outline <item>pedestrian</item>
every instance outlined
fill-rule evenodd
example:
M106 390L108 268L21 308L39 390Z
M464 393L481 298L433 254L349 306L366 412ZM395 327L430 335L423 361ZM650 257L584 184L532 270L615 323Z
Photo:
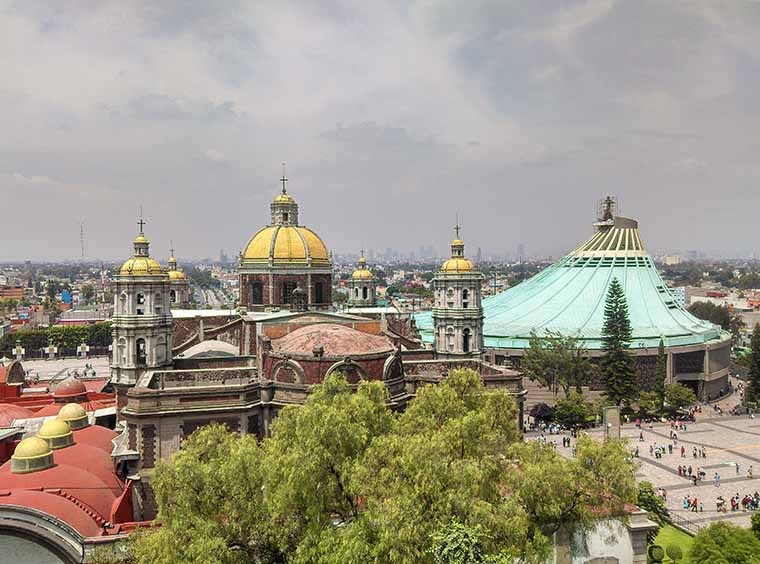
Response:
M639 441L642 442L644 441L643 431L641 431L639 437Z
M681 457L684 458L685 458L685 450L684 446L681 446Z
M714 476L714 483L715 487L720 487L720 475L716 472Z
M673 445L671 444L668 445L669 454L672 455L673 451Z
M736 474L738 476L740 472L740 466L738 462L734 464L736 465L735 466Z

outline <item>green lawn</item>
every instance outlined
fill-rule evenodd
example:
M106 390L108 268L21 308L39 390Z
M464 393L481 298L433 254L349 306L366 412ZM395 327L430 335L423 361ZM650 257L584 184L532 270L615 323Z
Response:
M685 557L693 544L693 537L670 525L666 525L660 529L654 543L659 545L666 549L669 544L676 544L681 548ZM663 562L667 564L671 564L672 560L666 556Z

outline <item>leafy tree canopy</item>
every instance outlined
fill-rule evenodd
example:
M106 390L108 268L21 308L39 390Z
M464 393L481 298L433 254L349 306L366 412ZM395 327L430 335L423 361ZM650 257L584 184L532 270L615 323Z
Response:
M363 382L353 394L342 375L331 377L315 389L303 407L286 407L274 422L271 436L260 443L250 436L239 438L216 424L194 432L170 462L158 465L153 481L162 527L139 535L130 548L136 564L205 563L239 564L320 563L432 564L469 561L455 559L470 555L475 563L510 564L518 557L526 564L542 562L548 556L552 533L563 526L592 527L601 507L615 511L622 502L636 499L633 474L623 442L599 443L582 434L578 439L576 460L567 460L539 442L523 443L517 426L515 402L507 392L485 390L475 371L454 371L441 385L423 387L402 415L389 411L384 384Z
M760 540L748 529L724 522L717 522L701 530L695 537L689 556L688 562L692 564L757 564L760 560Z
M676 409L687 407L693 405L697 402L696 394L689 388L681 384L670 384L665 386L665 401L672 407Z

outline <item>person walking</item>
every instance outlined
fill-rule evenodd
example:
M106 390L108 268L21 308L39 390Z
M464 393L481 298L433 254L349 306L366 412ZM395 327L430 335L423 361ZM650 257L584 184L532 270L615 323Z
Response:
M714 476L714 484L716 488L719 487L720 487L720 477L719 473L716 472Z

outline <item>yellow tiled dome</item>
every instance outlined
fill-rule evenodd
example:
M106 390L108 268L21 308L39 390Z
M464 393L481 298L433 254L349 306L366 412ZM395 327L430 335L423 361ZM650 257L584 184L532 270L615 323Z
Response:
M464 258L450 258L444 262L441 268L441 272L466 272L473 271L474 267L472 263L468 259Z
M70 403L63 406L60 410L58 414L58 418L65 421L79 419L86 416L86 412L84 408L80 404L74 403Z
M14 459L27 459L40 457L49 455L51 453L51 449L48 443L44 439L37 437L31 437L23 440L18 444L12 456Z
M139 276L158 275L163 274L163 270L160 264L153 258L141 256L134 256L126 261L122 266L119 272L120 275L125 276Z
M184 280L187 278L186 277L185 273L179 270L171 270L168 272L170 280Z
M309 256L313 265L330 265L329 252L321 239L316 233L305 227L284 225L264 227L252 237L243 252L242 259L244 263L268 263L270 258L275 262L288 263L306 263Z

